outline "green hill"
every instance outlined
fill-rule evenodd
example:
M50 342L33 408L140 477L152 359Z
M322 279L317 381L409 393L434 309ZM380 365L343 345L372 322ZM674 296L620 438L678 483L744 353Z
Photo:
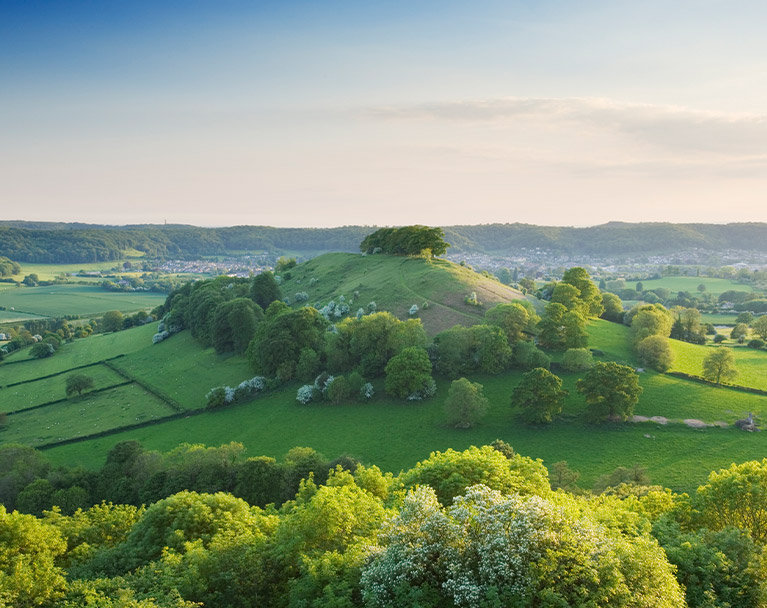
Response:
M308 304L321 307L333 300L337 302L341 295L349 305L353 314L360 307L366 310L369 302L375 302L378 310L386 310L403 319L407 318L412 304L418 305L418 316L429 334L433 335L457 324L470 325L482 322L486 310L496 304L526 297L522 293L467 268L446 260L402 257L381 254L369 256L347 253L329 253L296 266L283 275L291 277L281 285L282 293L298 306L303 304L296 302L295 293L308 293ZM472 292L476 294L480 306L468 304L466 299Z

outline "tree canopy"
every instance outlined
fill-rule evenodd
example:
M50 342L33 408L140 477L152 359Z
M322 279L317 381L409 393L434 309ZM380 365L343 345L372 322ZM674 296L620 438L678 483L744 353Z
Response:
M382 228L365 237L360 245L360 250L369 254L377 252L398 255L421 255L425 253L435 256L442 256L450 245L444 241L444 233L442 229L437 227L433 228L421 225L414 225L400 228Z

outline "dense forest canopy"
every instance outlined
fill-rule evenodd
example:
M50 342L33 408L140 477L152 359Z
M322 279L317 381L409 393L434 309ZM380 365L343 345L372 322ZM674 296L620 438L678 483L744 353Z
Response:
M211 255L250 250L328 251L357 251L360 241L377 230L374 226L348 226L333 228L280 228L260 226L239 226L223 228L207 228L179 225L155 225L111 226L34 222L0 222L0 255L22 262L72 263L105 261L120 259L124 250L135 249L152 256L184 256ZM573 254L596 254L665 253L696 248L714 251L729 249L767 251L767 223L707 224L633 223L611 222L603 225L583 228L539 226L518 223L444 227L445 240L451 244L452 251L489 253L538 248L554 252Z

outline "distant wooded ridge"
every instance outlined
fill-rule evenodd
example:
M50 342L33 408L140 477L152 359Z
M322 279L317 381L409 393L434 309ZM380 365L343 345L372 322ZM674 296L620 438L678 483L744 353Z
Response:
M262 226L239 226L220 228L205 228L186 225L145 225L113 226L77 223L0 221L0 255L21 262L54 263L83 263L121 259L125 250L136 249L149 255L165 257L211 255L257 250L298 252L359 251L360 242L379 227L373 226L347 226L331 228L281 228ZM448 252L500 254L538 248L554 253L578 255L602 255L657 254L696 249L719 251L730 249L757 251L767 251L767 223L693 224L611 222L598 226L577 228L523 224L496 224L444 226L445 240L452 245Z

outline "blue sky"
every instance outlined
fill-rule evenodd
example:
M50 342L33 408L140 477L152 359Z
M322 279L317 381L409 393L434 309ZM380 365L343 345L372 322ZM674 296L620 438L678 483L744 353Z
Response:
M203 225L265 224L300 225L524 222L581 226L609 221L767 221L767 39L762 32L767 10L762 2L721 1L455 2L62 2L0 2L0 199L3 219L73 220L106 223L182 222Z

